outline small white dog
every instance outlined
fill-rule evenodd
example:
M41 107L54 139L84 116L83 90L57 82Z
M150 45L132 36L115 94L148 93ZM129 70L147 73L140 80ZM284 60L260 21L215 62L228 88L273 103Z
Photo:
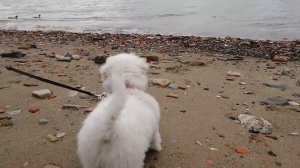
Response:
M121 54L107 58L106 63L99 69L104 80L103 87L111 91L111 94L100 102L93 112L87 117L78 135L78 152L80 160L84 168L142 168L144 165L144 161L147 150L151 148L158 151L162 150L159 129L160 114L159 105L155 99L145 92L148 82L146 75L148 69L148 65L144 59L132 54Z

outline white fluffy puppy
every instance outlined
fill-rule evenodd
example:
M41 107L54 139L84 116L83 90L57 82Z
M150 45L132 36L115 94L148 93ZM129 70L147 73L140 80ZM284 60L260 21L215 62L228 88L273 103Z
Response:
M78 135L78 152L80 160L84 168L142 168L144 164L145 155L148 149L151 148L158 151L162 150L161 143L161 139L159 131L159 124L160 116L159 105L155 99L145 92L148 81L146 75L148 69L148 65L144 59L132 54L121 54L107 58L106 63L99 69L104 80L103 87L111 91L111 94L100 102L93 112L87 117Z

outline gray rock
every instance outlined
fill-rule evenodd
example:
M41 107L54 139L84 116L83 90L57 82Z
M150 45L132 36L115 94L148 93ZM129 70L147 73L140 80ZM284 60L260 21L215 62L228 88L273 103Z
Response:
M77 110L87 108L87 106L78 105L72 104L64 104L62 108L65 109L76 109Z
M179 86L176 84L169 84L169 88L173 90L177 90Z
M170 83L170 80L166 79L153 79L151 80L153 84L154 85L158 85L163 87L167 87Z
M49 140L47 141L54 142L58 141L58 138L52 134L49 134L45 137Z
M32 92L32 96L39 98L44 99L52 95L52 92L48 89L41 89L43 90L34 91Z
M265 86L279 89L284 90L288 89L288 85L283 83L268 82L266 82L262 84L265 85Z
M1 57L16 58L21 58L25 56L26 54L23 53L18 51L12 51L8 52L4 52L0 54Z
M265 100L263 100L259 103L262 105L275 105L282 106L289 105L289 103L287 102L290 102L286 99L278 97L273 97L275 98L269 98Z
M238 118L243 126L245 126L249 131L258 132L264 134L268 134L272 133L272 127L271 123L264 119L260 117L253 116L245 114L240 114L238 117Z
M58 55L55 56L55 57L57 60L58 61L70 62L72 58L70 57L66 57Z
M44 125L48 123L48 120L44 118L40 118L42 119L39 119L38 124L40 125Z
M242 77L242 74L238 72L230 71L228 71L227 74L227 76Z

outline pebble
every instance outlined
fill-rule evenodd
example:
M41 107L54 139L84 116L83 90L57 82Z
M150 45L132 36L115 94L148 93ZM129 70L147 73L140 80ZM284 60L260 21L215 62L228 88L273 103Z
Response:
M242 74L238 72L230 71L228 71L227 74L227 76L242 77Z
M272 156L276 157L277 155L272 151L268 151L268 153L271 157Z
M26 83L24 83L23 86L29 87L36 86L40 86L38 84Z
M189 87L187 86L178 86L178 88L182 90L185 90Z
M5 113L9 114L7 115L12 117L15 116L20 115L21 114L21 110L17 110L15 111L11 111Z
M52 134L49 134L45 137L49 140L47 141L54 142L58 141L58 138Z
M275 98L269 98L265 100L263 100L259 103L262 105L273 105L284 106L290 104L287 102L290 102L286 99L278 97L273 97Z
M105 63L107 58L107 56L95 56L93 59L94 63L99 64L100 65Z
M8 51L10 52L5 52L0 54L1 57L18 58L21 58L25 56L26 54L23 53L18 51Z
M283 91L288 89L288 85L283 83L268 82L266 82L262 84L265 85L265 86L279 89L283 90Z
M178 98L180 97L176 94L171 93L167 95L165 96L167 97L174 98Z
M180 87L176 84L169 84L169 88L173 90L176 90Z
M60 72L56 74L58 75L56 76L60 77L67 76L65 73L61 72Z
M292 106L300 106L300 104L296 102L292 101L288 101L288 104Z
M35 113L39 111L40 109L40 108L33 106L31 107L27 110L31 113Z
M42 168L60 168L60 167L53 165L46 165Z
M299 136L299 133L297 132L290 132L292 133L288 133L288 135L295 136Z
M287 62L288 60L288 58L287 57L279 56L275 56L272 60L272 61L277 62Z
M56 138L60 138L59 139L65 136L67 134L64 132L60 132L56 134Z
M217 151L219 149L213 148L208 148L213 151Z
M72 58L70 57L66 57L58 55L55 56L55 57L57 60L58 61L70 62Z
M237 153L244 154L250 153L250 151L247 147L241 146L237 147L236 146L235 150Z
M52 92L48 89L41 89L43 90L34 91L32 92L32 96L39 98L44 99L50 96L51 96Z
M76 60L80 60L81 57L78 55L72 55L72 59Z
M153 84L154 85L158 85L162 87L166 87L170 84L170 80L166 79L153 79L151 80Z
M268 134L272 133L272 127L271 123L264 119L260 117L253 116L245 114L241 114L238 116L238 120L240 120L242 126L243 124L249 131L258 132L264 134Z
M5 112L6 110L5 109L0 107L0 114Z
M205 88L204 86L204 90L209 90L209 87L207 85Z
M203 146L203 144L199 141L195 141L195 145L196 144L200 146Z
M48 123L48 120L45 118L40 118L38 122L39 125L44 125Z

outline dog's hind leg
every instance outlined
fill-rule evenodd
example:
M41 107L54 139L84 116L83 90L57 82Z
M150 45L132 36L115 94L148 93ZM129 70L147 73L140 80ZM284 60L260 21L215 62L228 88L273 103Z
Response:
M161 137L159 131L158 130L154 133L153 138L151 144L151 149L153 149L157 151L161 151L162 150L161 141Z

